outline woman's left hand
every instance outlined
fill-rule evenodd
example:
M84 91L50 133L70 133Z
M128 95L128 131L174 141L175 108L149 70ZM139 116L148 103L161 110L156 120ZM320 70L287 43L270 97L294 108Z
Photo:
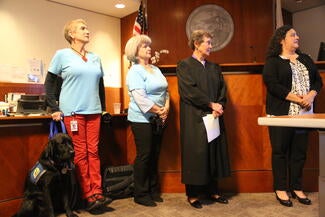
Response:
M63 119L62 116L63 116L62 112L58 111L53 113L52 112L52 116L51 114L53 120L55 121L59 121Z
M304 105L303 107L308 108L310 108L314 101L314 99L317 94L317 92L313 90L311 91L306 95L302 96L302 100Z
M166 107L162 107L161 109L161 113L159 115L160 118L162 119L163 123L165 122L168 116L169 110L170 109Z
M211 103L212 113L213 114L215 118L220 116L222 115L224 111L223 110L223 106L221 104L217 103Z

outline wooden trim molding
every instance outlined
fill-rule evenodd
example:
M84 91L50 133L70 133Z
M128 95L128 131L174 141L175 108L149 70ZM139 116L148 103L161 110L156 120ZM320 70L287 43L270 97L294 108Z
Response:
M264 63L262 62L255 62L251 63L221 63L220 66L223 73L224 74L240 74L244 73L257 74L261 74L263 69ZM175 75L176 73L176 65L158 65L164 75ZM325 70L325 61L316 61L315 63L319 70Z

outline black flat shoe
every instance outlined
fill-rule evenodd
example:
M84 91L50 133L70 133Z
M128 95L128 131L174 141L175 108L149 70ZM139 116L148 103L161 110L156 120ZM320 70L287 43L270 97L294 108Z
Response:
M195 200L191 202L189 198L187 200L191 206L197 209L201 209L202 207L202 205L200 201L199 200Z
M227 198L223 197L225 196L220 196L216 198L215 196L210 196L210 200L213 200L211 201L216 202L224 204L228 204L229 203Z
M101 194L95 194L94 196L99 203L103 206L105 206L111 203L112 201L112 199Z
M281 205L288 207L292 207L293 205L290 199L286 200L283 200L279 198L276 192L275 191L276 198L279 202Z
M291 194L294 199L298 199L298 201L302 204L307 205L311 205L311 200L310 199L306 197L307 198L301 198L293 191L291 191Z
M151 196L151 197L154 202L158 202L159 203L163 202L163 198L158 194L154 194L152 195Z
M95 201L91 201L91 202L88 201L86 206L86 210L90 212L95 209L99 208L99 207L103 205L98 201L96 199Z
M134 202L144 206L153 207L157 206L157 204L150 198L152 197L135 197L134 200Z

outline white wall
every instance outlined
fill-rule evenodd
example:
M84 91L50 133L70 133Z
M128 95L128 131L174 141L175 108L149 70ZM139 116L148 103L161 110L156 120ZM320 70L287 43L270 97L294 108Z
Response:
M322 6L303 11L294 13L293 16L293 25L295 29L298 33L300 37L300 49L304 52L311 55L315 61L317 58L318 52L319 50L320 42L325 40L325 5Z
M87 49L97 54L101 57L103 66L105 73L105 86L117 87L121 87L121 64L120 19L91 12L55 3L45 0L0 0L0 81L24 82L23 75L28 73L29 69L28 60L32 58L41 59L44 64L44 72L46 73L52 57L56 50L69 46L63 35L63 27L66 22L73 19L82 18L86 20L90 31L90 42L87 46Z

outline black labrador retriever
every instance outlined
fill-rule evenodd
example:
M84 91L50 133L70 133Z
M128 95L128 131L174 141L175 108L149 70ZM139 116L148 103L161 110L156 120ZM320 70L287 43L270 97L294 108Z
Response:
M72 210L71 205L72 185L71 180L74 179L74 163L73 165L74 152L71 138L67 134L59 133L49 140L46 148L41 154L39 160L31 170L26 179L24 197L20 210L13 217L54 217L56 212L61 209L65 211L67 217L79 217Z

